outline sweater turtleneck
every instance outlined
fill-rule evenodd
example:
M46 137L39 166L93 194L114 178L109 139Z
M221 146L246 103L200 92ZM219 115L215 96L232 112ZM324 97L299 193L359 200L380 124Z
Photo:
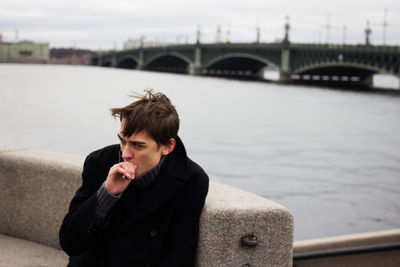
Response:
M130 184L131 185L134 187L144 189L142 188L146 188L151 185L151 184L155 179L159 173L164 163L165 159L164 155L160 160L158 164L154 167L140 176L136 177L132 181Z

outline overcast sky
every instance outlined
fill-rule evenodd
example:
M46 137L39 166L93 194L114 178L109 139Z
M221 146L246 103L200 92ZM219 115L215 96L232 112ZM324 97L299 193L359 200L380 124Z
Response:
M220 26L222 40L226 39L229 31L231 42L254 42L256 38L256 27L260 26L261 42L273 42L284 37L285 16L290 16L290 41L295 42L319 43L317 42L353 43L364 43L367 19L371 22L371 43L383 44L385 7L387 11L386 44L400 45L400 0L283 0L268 1L264 0L145 0L0 0L0 33L5 41L26 40L49 43L51 47L71 47L95 49L121 49L124 41L131 39L139 39L142 34L147 41L174 42L195 42L196 32L200 26L202 42L215 42L217 34L217 27ZM330 28L327 32L328 17Z

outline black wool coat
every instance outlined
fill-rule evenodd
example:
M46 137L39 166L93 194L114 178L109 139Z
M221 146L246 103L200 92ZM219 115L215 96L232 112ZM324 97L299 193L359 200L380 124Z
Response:
M69 209L62 223L59 234L60 243L64 251L71 256L69 266L108 266L112 267L137 266L163 266L168 267L193 265L199 230L199 219L208 190L208 177L201 167L187 157L185 149L178 136L175 149L168 155L159 173L149 188L140 189L129 185L113 208L105 223L101 226L96 219L97 191L105 180L111 167L119 161L119 145L112 145L91 153L85 160L82 176L82 184L71 201Z

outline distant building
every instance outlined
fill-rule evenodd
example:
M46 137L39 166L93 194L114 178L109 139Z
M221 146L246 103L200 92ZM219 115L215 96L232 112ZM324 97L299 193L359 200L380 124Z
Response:
M49 63L52 64L61 64L84 65L90 65L91 63L91 58L97 54L96 52L89 50L82 49L68 48L53 48L51 49L50 50L50 56Z
M135 40L129 39L123 43L123 50L126 50L138 48L141 46L141 40Z
M146 47L158 47L166 45L168 45L167 43L163 43L156 41L144 41L144 39L140 39L132 40L134 39L129 39L123 43L123 50L127 50L140 48L141 46Z
M23 63L48 63L49 57L49 43L35 43L30 41L10 42L2 42L0 38L0 62Z

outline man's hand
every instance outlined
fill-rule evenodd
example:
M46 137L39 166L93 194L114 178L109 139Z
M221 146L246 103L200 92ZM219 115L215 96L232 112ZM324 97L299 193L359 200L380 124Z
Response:
M129 184L135 177L135 171L137 167L138 166L130 162L121 162L111 167L105 182L105 188L110 194L115 195L116 195L122 192L127 188Z

